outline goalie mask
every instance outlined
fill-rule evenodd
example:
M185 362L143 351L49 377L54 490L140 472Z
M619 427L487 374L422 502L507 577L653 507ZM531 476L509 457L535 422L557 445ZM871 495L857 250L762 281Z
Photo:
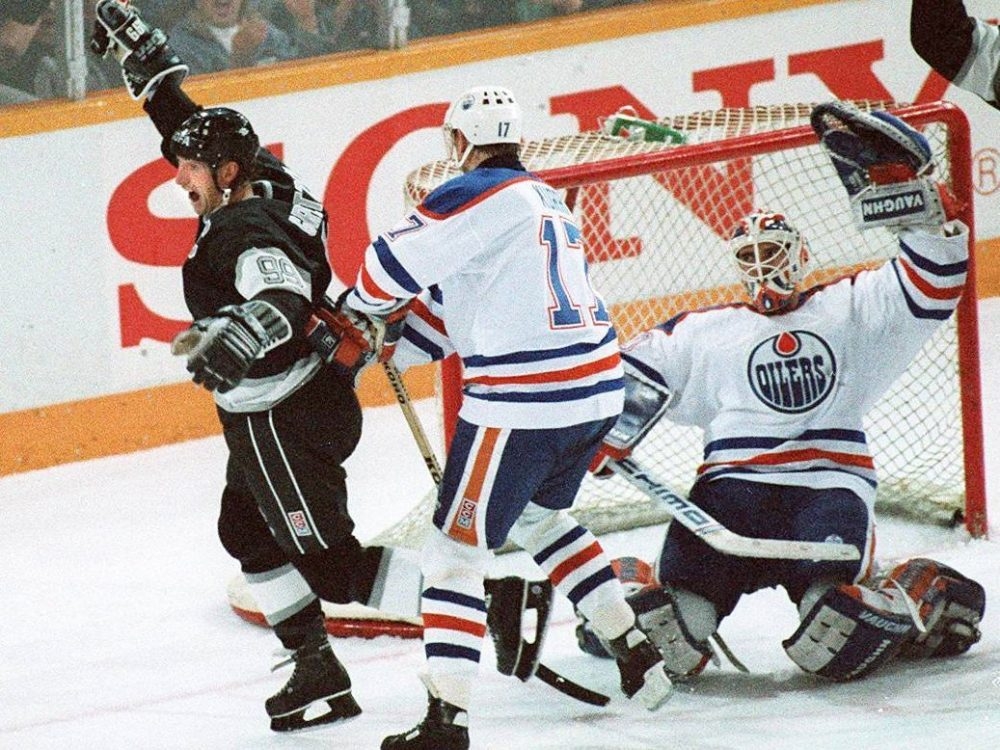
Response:
M522 111L509 89L497 86L478 86L468 90L452 103L444 117L443 128L448 158L454 160L461 168L473 147L506 143L520 145L522 136ZM469 142L463 154L457 154L453 136L455 130L461 132Z
M250 180L259 146L259 140L247 118L237 111L223 107L215 107L198 111L186 119L171 136L170 149L172 155L205 163L213 170L229 160L240 166L240 180Z
M762 313L769 314L781 311L796 301L808 258L808 249L800 234L782 214L759 211L744 217L731 233L729 247L752 304Z

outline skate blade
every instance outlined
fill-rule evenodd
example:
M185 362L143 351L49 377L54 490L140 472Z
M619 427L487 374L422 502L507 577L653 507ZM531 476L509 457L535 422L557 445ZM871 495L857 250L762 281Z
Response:
M638 699L645 708L651 711L658 709L672 695L673 684L664 670L662 663L658 663L649 669L645 674L643 687L632 698Z
M330 724L348 721L361 714L362 710L349 692L329 699L315 701L306 708L281 716L272 717L270 727L273 732L298 732L325 726Z

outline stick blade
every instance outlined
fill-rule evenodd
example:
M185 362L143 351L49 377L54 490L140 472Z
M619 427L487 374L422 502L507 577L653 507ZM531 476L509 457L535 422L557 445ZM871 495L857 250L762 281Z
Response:
M544 682L564 694L577 700L588 704L602 707L607 705L610 701L609 696L597 692L578 684L555 672L540 662L537 667L536 676Z

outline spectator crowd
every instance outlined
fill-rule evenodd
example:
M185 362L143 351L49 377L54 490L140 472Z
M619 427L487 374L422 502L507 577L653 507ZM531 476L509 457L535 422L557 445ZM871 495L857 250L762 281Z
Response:
M189 66L193 75L355 50L397 46L409 40L545 19L569 14L638 3L643 0L403 0L158 0L135 1L147 22L166 31L172 47ZM57 97L62 94L64 44L55 20L61 10L62 0L0 0L0 105ZM87 91L120 87L121 81L115 64L87 55ZM84 0L84 30L93 26L94 0ZM394 29L393 36L386 37L387 29Z

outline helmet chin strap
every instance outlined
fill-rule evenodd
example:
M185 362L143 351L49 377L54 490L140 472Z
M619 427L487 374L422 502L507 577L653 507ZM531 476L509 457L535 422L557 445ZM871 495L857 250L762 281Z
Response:
M469 143L464 151L461 156L461 158L456 160L459 168L463 168L471 152L474 147L473 144Z
M452 130L450 133L450 141L449 158L454 161L459 169L463 169L464 165L468 158L474 146L464 134L462 135L466 142L466 146L460 157L458 153L455 134L462 132L458 130Z
M216 167L212 172L213 182L215 186L221 195L221 202L219 208L229 205L232 193L232 187L227 187L223 188L219 182L218 175L220 167Z

